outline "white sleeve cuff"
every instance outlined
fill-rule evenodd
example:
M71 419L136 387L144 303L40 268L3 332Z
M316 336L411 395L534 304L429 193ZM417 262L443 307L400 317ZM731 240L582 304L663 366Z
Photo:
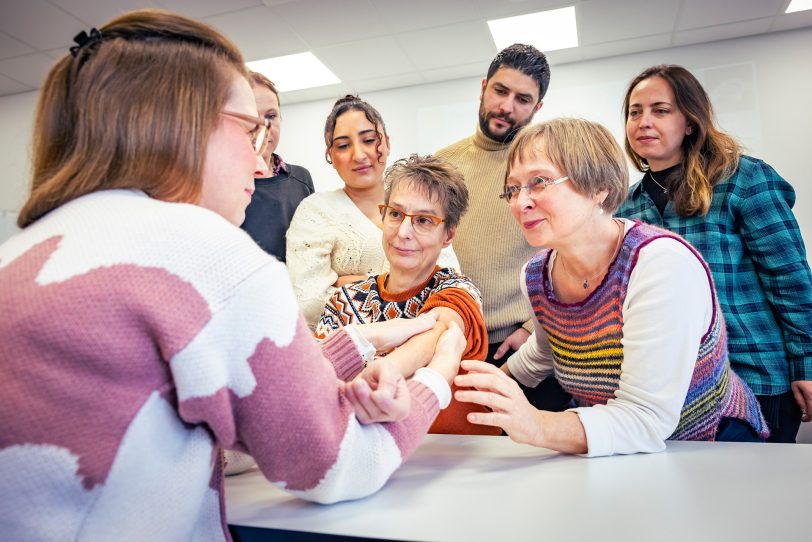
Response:
M376 353L375 347L365 338L363 336L354 325L348 325L344 327L345 332L349 335L364 362L364 367L366 367L369 362L373 361Z
M440 409L444 409L450 404L451 398L451 390L449 384L441 374L433 369L426 367L417 369L413 376L412 380L422 383L434 393L438 400Z

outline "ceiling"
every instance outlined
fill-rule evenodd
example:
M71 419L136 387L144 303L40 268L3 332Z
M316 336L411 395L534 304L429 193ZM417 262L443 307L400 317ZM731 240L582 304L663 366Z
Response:
M480 0L0 0L0 96L37 90L51 64L67 52L75 33L100 25L123 12L144 7L162 7L213 24L235 41L249 61L311 50L343 81L339 84L284 93L283 102L292 103L432 82L483 75L496 50L487 28L486 20L575 5L580 46L547 53L551 65L812 26L812 11L784 14L788 0Z

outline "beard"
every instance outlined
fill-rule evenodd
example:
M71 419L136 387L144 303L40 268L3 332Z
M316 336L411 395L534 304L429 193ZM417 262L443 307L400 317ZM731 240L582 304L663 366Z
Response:
M530 123L532 119L532 115L527 119L522 122L517 121L508 114L486 113L483 109L481 102L479 112L479 123L481 131L489 138L500 143L510 143L515 137L520 130ZM489 121L495 118L500 119L510 124L509 128L502 134L496 134L489 128Z

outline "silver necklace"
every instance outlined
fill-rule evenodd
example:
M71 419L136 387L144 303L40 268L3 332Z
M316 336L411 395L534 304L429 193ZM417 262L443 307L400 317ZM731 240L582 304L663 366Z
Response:
M648 172L651 179L655 184L663 190L663 193L667 195L669 192L668 188L667 188L658 182L654 175L652 170L649 170Z
M582 285L585 290L589 288L589 283L602 275L609 267L616 257L622 244L624 227L622 226L621 222L617 220L612 220L618 227L618 236L613 254L605 268L602 268L598 273L591 277L585 278L584 277ZM563 269L567 275L576 280L581 280L580 278L571 273L567 267L564 259L559 256Z

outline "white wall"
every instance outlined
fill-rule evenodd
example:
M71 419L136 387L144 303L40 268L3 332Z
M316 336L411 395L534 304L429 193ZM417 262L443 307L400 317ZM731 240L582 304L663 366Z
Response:
M722 127L737 136L752 154L769 162L795 187L797 194L795 210L808 251L812 240L812 181L807 164L812 126L812 109L807 105L812 88L812 28L609 58L552 67L551 87L536 121L563 115L581 116L602 122L622 141L621 103L627 83L643 69L656 63L678 63L693 71L711 94ZM428 153L471 133L475 126L481 78L473 78L401 88L365 94L364 98L378 108L386 122L392 145L392 160L413 152ZM0 148L4 149L0 161L5 178L0 185L0 242L12 232L17 210L23 202L28 182L31 123L37 92L0 98ZM305 166L312 172L318 191L340 186L340 180L324 159L323 123L332 105L332 99L285 106L283 97L282 142L278 151L287 161Z
M812 109L808 105L812 90L812 28L795 31L661 50L552 67L551 85L543 107L534 119L538 121L562 115L581 116L604 123L623 142L622 100L629 81L646 67L660 63L682 64L697 76L711 95L721 127L734 134L746 147L749 153L768 162L795 187L797 198L795 209L807 249L812 245L812 178L809 174L808 158L812 147ZM379 109L386 123L392 145L391 161L412 152L429 153L474 131L481 78L473 78L369 93L361 96ZM278 151L287 161L305 166L311 171L318 191L340 186L340 179L324 160L323 125L333 103L327 100L285 106L283 97L282 142ZM631 178L635 180L641 175L635 171Z

